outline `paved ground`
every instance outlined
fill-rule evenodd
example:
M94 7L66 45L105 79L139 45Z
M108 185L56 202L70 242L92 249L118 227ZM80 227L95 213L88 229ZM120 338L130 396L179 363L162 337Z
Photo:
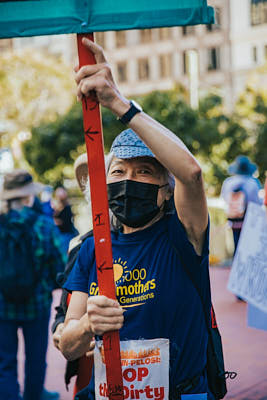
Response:
M247 307L246 303L236 301L235 296L230 293L226 288L229 274L229 269L212 268L211 271L211 277L212 295L218 322L222 336L225 355L225 363L226 369L230 370L237 371L238 375L236 379L228 382L228 393L225 399L246 400L267 400L267 332L262 331L247 327Z
M234 296L226 288L229 273L229 269L212 267L211 272L211 280L213 301L219 326L222 334L225 356L225 361L226 369L238 372L238 376L235 380L228 383L228 393L225 399L244 400L267 400L267 332L265 332L247 327L246 318L246 304L242 302L237 302ZM61 396L61 400L72 400L72 384L68 393L64 387L63 378L65 365L65 361L61 355L53 346L50 337L50 342L47 359L48 367L46 381L46 388L50 390L56 390L60 392ZM23 347L20 345L19 356L19 367L20 381L22 381ZM57 304L60 293L57 291L54 297L54 303Z

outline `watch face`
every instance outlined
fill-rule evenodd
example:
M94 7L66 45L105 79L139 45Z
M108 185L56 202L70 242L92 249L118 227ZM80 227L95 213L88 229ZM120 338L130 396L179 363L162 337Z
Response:
M140 111L141 113L142 109L142 108L136 101L132 100L131 99L131 103L135 106L134 107Z

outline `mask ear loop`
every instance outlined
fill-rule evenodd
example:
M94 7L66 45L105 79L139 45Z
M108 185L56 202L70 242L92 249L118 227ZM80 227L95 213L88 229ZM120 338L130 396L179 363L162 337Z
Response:
M167 200L165 199L159 207L160 211L161 211L165 212L166 206L166 204ZM166 184L159 186L158 189L160 189L164 187L169 186L169 183L166 183Z
M159 208L161 208L159 209L165 213L163 214L172 214L173 210L173 206L171 200L172 199L167 200L165 199L162 203ZM169 183L166 183L166 184L159 186L159 190L160 189L164 187L169 186ZM163 209L162 207L163 205Z

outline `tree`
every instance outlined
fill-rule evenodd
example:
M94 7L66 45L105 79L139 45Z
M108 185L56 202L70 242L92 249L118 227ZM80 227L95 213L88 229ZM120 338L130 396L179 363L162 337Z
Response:
M263 184L265 177L265 171L267 171L267 94L265 89L267 82L267 63L259 68L251 75L246 88L240 97L236 106L236 110L239 120L242 125L249 133L250 142L247 151L247 153L254 162L258 165L259 171L259 178Z
M1 143L2 146L9 146L20 131L30 131L34 126L39 126L42 121L51 122L56 120L58 116L66 112L72 104L74 96L74 86L71 69L64 64L61 60L50 55L28 50L21 52L15 51L3 53L0 57L0 119L2 126L8 126L11 128L6 131L2 128Z
M188 104L186 93L182 90L177 89L167 92L155 92L145 96L142 103L145 109L149 114L171 130L180 137L189 149L201 163L207 187L208 194L213 195L218 195L223 181L227 175L227 171L229 164L228 160L234 158L243 151L242 147L247 140L247 132L239 123L235 115L228 115L224 110L222 98L220 96L211 93L200 100L199 109L194 111Z
M32 129L32 135L31 140L25 142L23 148L25 156L29 164L33 166L38 175L38 179L42 182L51 184L55 186L62 184L65 178L73 178L73 163L80 153L86 152L85 145L85 141L83 131L83 119L81 103L75 102L69 111L65 115L58 117L56 121L48 123L43 123ZM103 125L105 150L108 152L113 140L124 127L108 109L102 109L102 117Z
M211 96L202 103L199 111L194 110L186 103L184 93L180 90L174 90L170 92L154 92L143 97L138 100L149 114L170 129L182 139L193 153L204 158L212 149L212 144L220 142L221 138L218 129L218 125L224 118L218 113L213 110L221 105L221 99L215 96ZM48 182L55 184L61 183L66 175L66 165L71 165L79 153L85 151L84 142L84 138L82 132L82 110L80 104L75 104L67 114L58 118L55 122L45 123L33 129L31 141L26 142L24 148L26 157L29 163L33 165L41 181ZM112 143L116 135L125 128L108 109L102 109L102 115L105 149L108 152ZM49 148L49 154L46 152Z
M141 104L146 112L180 137L200 162L204 173L207 191L209 195L218 195L223 181L228 175L229 164L240 154L248 155L258 162L262 175L266 164L266 114L267 107L261 96L254 97L253 107L248 105L248 99L242 100L247 108L247 115L254 114L253 130L248 124L249 119L242 114L239 107L232 115L227 114L224 109L222 100L218 95L210 94L201 100L197 111L188 106L186 93L178 87L173 90L166 92L154 92L137 99ZM78 154L85 151L82 123L82 109L80 104L75 104L67 114L58 118L55 122L45 123L33 129L31 141L27 142L24 147L27 160L35 169L41 181L57 184L62 182L66 177L73 177L73 163ZM102 109L102 115L105 151L109 151L112 142L117 134L126 129L108 109Z
M74 160L79 152L79 147L84 144L83 126L81 104L76 104L71 107L67 114L59 117L56 121L48 123L44 123L32 129L32 139L24 143L24 153L27 160L34 168L40 181L55 185L62 184L64 177L69 176L69 169L65 168L68 164L72 164Z
M24 153L27 160L38 176L38 180L56 185L63 183L64 178L73 176L73 161L80 153L85 151L81 104L73 104L75 88L70 69L59 60L47 55L29 52L19 53L5 53L0 58L0 136L3 125L9 127L8 135L2 130L1 145L6 146L22 131L31 131L32 139L24 143ZM267 80L267 66L260 68L260 83L256 85L255 77L250 81L247 88L241 96L231 116L224 111L222 99L218 96L211 93L200 101L198 110L192 109L188 103L188 94L182 86L176 87L172 91L160 92L156 91L138 98L145 111L180 137L195 156L200 160L210 194L218 194L223 180L227 177L229 164L240 154L248 155L258 164L262 180L267 166L267 127L267 95L262 89L263 79ZM108 151L116 135L125 128L109 110L103 109L102 114L105 150Z

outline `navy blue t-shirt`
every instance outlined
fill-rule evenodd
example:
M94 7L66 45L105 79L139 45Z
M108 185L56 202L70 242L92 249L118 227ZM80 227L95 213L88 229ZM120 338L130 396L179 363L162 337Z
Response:
M195 376L205 369L206 361L206 350L208 337L202 305L198 294L183 268L181 263L181 259L192 272L201 290L207 313L211 307L210 288L208 266L208 228L201 257L197 255L188 238L184 229L176 213L167 215L150 227L127 235L120 232L112 232L112 246L117 298L122 307L127 310L124 314L124 324L120 332L120 340L166 338L170 339L170 390L180 382ZM98 289L94 250L94 237L89 237L82 245L77 261L64 286L67 290L84 292L92 296L98 294ZM193 393L200 393L207 392L207 382L205 376L199 382Z

